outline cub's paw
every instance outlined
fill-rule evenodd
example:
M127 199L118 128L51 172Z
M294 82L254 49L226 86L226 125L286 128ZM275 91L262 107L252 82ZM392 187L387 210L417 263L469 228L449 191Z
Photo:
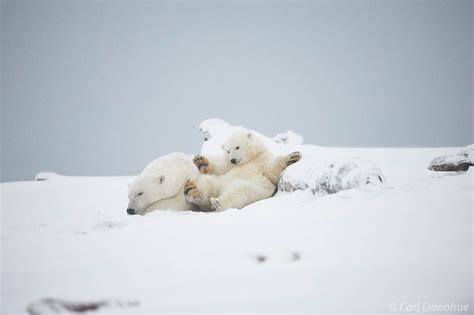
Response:
M287 166L288 166L297 162L300 160L302 156L300 152L298 151L297 151L290 153L288 156Z
M184 191L185 199L189 202L197 202L202 201L202 197L196 185L193 180L188 179L185 183L184 187Z
M211 206L211 210L214 211L221 211L226 209L223 206L221 201L217 198L211 197L210 200Z
M209 162L207 158L199 154L196 154L193 159L193 163L197 166L201 173L205 174L209 173L210 169L209 166Z

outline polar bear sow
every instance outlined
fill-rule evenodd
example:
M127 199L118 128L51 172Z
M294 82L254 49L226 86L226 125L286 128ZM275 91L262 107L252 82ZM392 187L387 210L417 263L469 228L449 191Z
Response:
M134 181L130 186L128 195L129 199L127 210L127 214L144 214L152 210L170 209L179 210L194 210L196 205L189 203L185 200L183 190L184 184L187 179L195 179L199 175L199 171L193 163L190 157L182 153L172 153L157 159L150 163Z
M222 146L223 154L219 157L206 157L196 154L193 161L202 174L196 180L190 179L186 182L184 189L185 199L189 202L197 205L202 210L221 211L230 208L241 208L249 204L272 196L276 190L276 186L280 175L287 166L300 160L301 156L298 151L284 156L274 156L261 141L252 132L242 129L232 134Z

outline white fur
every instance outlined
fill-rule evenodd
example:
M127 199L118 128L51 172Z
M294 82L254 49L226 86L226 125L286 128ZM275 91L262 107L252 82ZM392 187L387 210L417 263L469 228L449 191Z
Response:
M171 153L155 160L150 163L135 180L130 186L128 195L129 199L128 209L133 209L135 214L144 214L153 210L167 209L182 210L192 210L195 206L187 202L184 197L183 190L184 184L187 179L195 179L199 173L192 161L190 157L182 153Z
M226 140L222 147L222 153L218 155L206 156L210 160L209 168L210 174L202 174L197 178L196 185L203 198L198 200L188 197L187 200L196 204L202 209L224 210L230 208L241 208L253 202L270 197L274 194L279 176L285 168L288 160L287 156L276 157L270 152L262 141L254 133L244 129L239 129Z

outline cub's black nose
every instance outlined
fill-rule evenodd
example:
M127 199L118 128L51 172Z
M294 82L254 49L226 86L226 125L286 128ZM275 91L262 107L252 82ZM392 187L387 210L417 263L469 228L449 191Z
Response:
M130 215L134 215L135 214L135 210L130 208L128 210L127 208L127 213Z
M237 160L236 162L236 159L231 159L231 163L236 164Z

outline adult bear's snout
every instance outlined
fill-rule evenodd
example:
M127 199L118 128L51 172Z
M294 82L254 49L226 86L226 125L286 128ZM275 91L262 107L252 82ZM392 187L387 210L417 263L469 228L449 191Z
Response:
M127 212L129 215L134 215L135 214L135 210L131 208L129 208L128 207Z

